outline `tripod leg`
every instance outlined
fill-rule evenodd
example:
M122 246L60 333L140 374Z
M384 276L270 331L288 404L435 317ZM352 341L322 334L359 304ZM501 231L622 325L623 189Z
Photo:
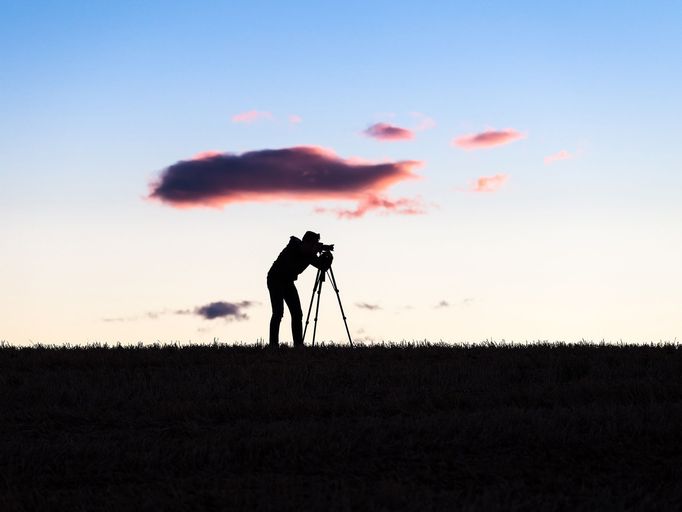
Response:
M305 328L303 334L303 341L305 340L308 324L313 302L317 288L320 283L320 270L318 270L311 297L308 311L305 324Z
M353 344L349 330L347 322L347 318L344 311L341 301L338 288L337 286L335 277L332 270L331 265L328 271L330 275L330 280L331 282L337 297L340 309L346 330L351 348L353 347Z
M325 279L325 274L322 270L318 271L320 275L319 284L317 290L317 299L313 333L312 344L314 347L315 341L316 331L319 311L321 291L323 283Z

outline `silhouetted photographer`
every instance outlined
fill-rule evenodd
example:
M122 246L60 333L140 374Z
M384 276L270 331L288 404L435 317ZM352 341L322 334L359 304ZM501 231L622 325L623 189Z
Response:
M279 344L279 329L284 310L285 301L290 312L293 341L295 347L303 346L302 311L299 296L294 282L301 273L311 264L323 273L330 269L333 258L331 252L335 246L320 243L320 235L308 230L301 239L291 235L288 245L281 252L272 265L267 275L267 282L272 308L272 314L269 333L269 345L276 348Z

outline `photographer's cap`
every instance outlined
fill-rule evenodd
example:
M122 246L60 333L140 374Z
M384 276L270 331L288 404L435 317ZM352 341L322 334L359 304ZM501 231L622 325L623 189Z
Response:
M320 234L311 231L307 231L304 235L302 239L303 242L319 242L320 238Z

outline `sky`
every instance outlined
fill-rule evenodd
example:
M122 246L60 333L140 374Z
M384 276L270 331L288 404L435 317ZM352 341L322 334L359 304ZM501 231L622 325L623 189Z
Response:
M530 341L674 341L682 339L682 173L679 138L682 113L682 3L675 1L625 2L435 1L202 1L0 1L0 342L30 344L255 342L267 338L270 309L265 273L291 237L313 230L335 246L333 268L353 339L360 342L429 340L433 342ZM344 342L346 336L334 291L326 283L321 295L318 340ZM316 275L312 266L296 280L305 316ZM290 343L289 317L286 311L279 338Z

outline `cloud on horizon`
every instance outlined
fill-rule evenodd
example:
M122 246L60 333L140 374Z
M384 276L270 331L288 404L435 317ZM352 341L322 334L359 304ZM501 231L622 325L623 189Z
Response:
M489 148L510 143L516 140L524 139L526 135L511 129L496 131L487 131L476 134L469 134L453 139L451 145L459 147L468 150L482 149Z
M356 307L367 310L374 311L382 309L379 305L375 304L366 303L362 302L363 303L356 303Z
M141 315L125 317L117 317L103 318L102 321L107 322L116 322L135 321L143 319L149 319L156 320L162 316L171 314L176 315L196 315L209 320L217 318L225 318L228 320L247 320L248 316L243 310L258 304L258 302L245 300L236 303L223 301L219 301L196 307L192 309L179 309L173 310L167 309L160 311L147 312Z
M218 318L224 318L228 320L244 320L248 319L248 315L242 311L244 309L250 307L254 304L252 301L243 301L236 303L221 301L213 302L203 306L197 307L194 311L194 313L208 320L212 320Z
M257 121L266 119L270 120L274 118L271 112L265 111L252 110L245 112L236 114L232 116L232 121L236 123L252 123Z
M292 148L258 150L240 154L222 153L180 161L163 170L158 179L151 183L148 199L157 200L177 208L208 207L220 208L231 203L287 200L294 201L349 200L359 201L358 210L366 211L382 207L383 201L388 201L383 207L391 210L390 200L374 198L396 183L420 177L412 171L423 163L412 160L376 163L338 157L333 151L316 146L301 146ZM411 208L399 198L392 207L403 213L413 213Z
M385 123L377 123L370 126L363 132L366 136L382 141L389 141L410 140L414 138L414 133L408 129L403 128Z

